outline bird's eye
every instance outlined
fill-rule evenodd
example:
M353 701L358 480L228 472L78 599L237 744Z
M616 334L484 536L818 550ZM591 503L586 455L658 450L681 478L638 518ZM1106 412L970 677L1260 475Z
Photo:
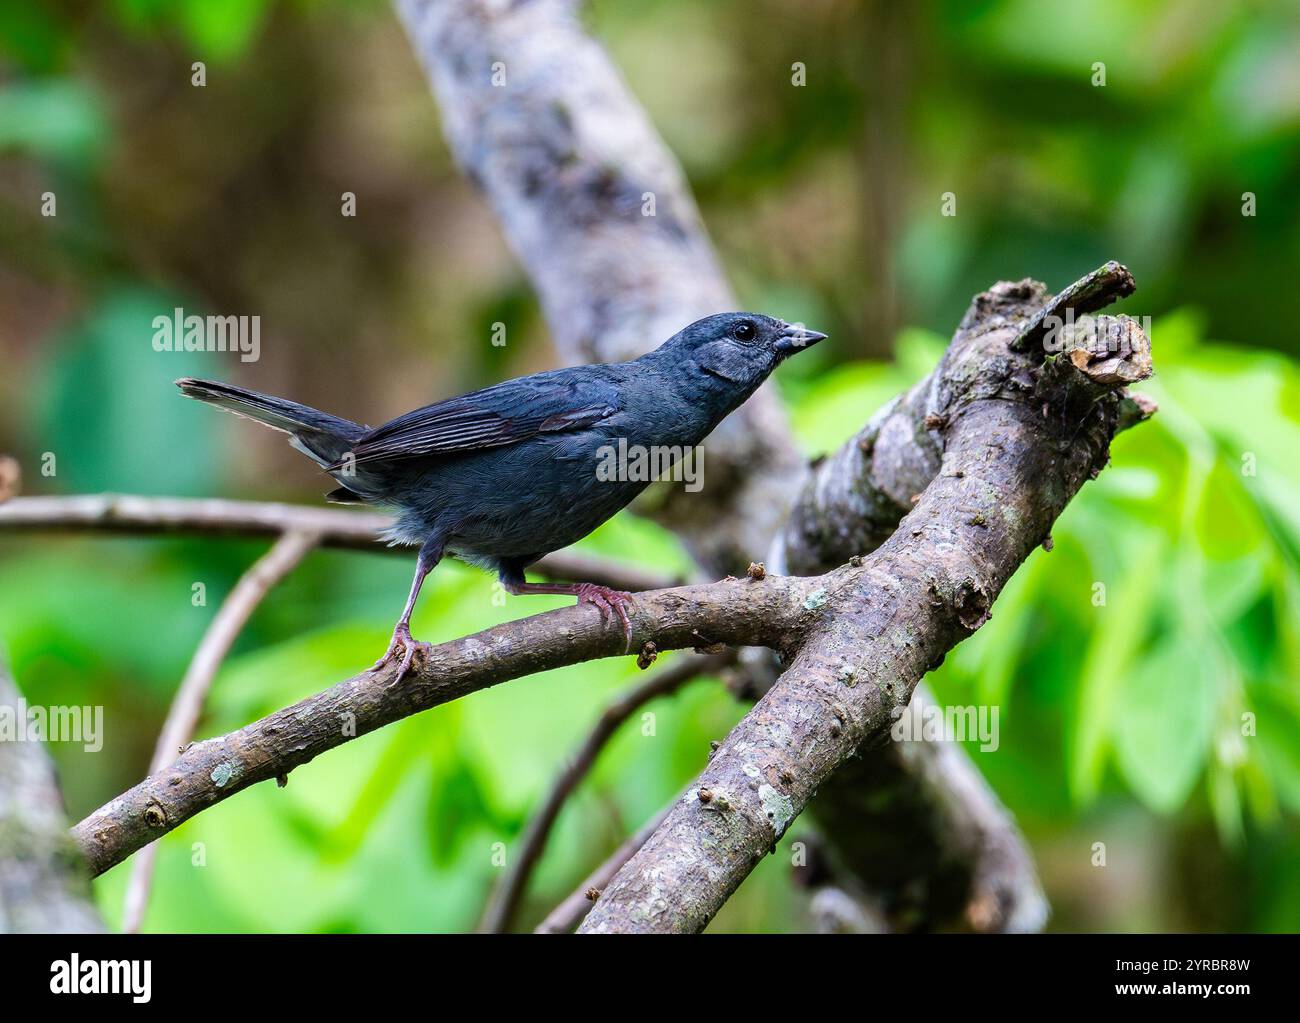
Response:
M740 341L749 341L753 339L755 335L755 329L753 324L747 321L742 321L733 328L733 336Z

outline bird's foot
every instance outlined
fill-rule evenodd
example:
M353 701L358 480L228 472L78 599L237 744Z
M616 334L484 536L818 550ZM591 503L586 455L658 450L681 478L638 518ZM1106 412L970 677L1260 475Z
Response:
M390 685L395 686L406 676L417 650L427 659L432 650L432 644L426 642L414 640L406 623L399 623L395 629L389 645L384 655L369 670L375 672L389 663L400 654L401 659L397 673Z
M626 650L630 652L632 644L632 629L628 609L634 605L631 594L592 583L579 583L576 588L578 603L590 603L597 607L600 612L602 621L606 621L611 610L617 615L622 624L626 642Z

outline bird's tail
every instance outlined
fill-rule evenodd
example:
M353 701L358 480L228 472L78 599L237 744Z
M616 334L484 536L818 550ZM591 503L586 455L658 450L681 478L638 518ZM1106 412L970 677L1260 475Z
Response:
M183 377L175 382L185 395L262 423L290 435L290 444L324 467L336 463L349 451L366 431L364 427L350 421L291 401L224 383Z

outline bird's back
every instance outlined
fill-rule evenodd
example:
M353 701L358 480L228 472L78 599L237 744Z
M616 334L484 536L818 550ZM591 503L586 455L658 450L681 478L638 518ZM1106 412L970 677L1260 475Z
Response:
M551 428L530 428L528 435L510 443L397 459L370 466L377 501L394 504L403 511L394 535L405 542L419 542L432 533L447 534L449 549L472 560L545 553L575 543L632 501L652 480L619 464L620 457L652 449L658 458L670 448L684 450L700 443L721 416L703 394L694 402L690 390L654 364L630 362L566 368L509 381L456 399L494 416L548 422Z

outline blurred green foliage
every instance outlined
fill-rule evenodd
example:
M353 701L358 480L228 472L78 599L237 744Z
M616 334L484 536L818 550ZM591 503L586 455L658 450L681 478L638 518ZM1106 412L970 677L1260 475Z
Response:
M999 278L1036 277L1058 287L1108 257L1130 264L1141 288L1123 310L1152 317L1159 415L1115 441L1112 465L1080 495L995 604L993 617L931 680L942 701L1000 706L1001 746L972 756L1028 832L1060 929L1297 929L1300 925L1300 398L1300 288L1300 25L1286 4L983 2L595 2L587 15L684 165L741 301L833 333L779 381L807 454L833 449L882 404L930 370L971 295ZM9 0L0 13L0 449L21 457L28 492L118 491L317 500L321 481L274 436L175 398L169 380L186 373L225 376L370 420L552 362L537 304L485 209L449 163L427 86L386 3L120 0L98 5ZM510 848L564 757L635 668L611 660L511 683L362 738L294 773L286 789L260 785L194 819L163 840L147 927L168 930L458 930L473 926L494 878L493 843ZM246 541L0 538L0 634L30 701L105 705L108 730L100 755L55 745L71 813L78 817L140 778L177 679L221 599L263 547ZM382 646L410 576L406 558L317 551L259 609L218 679L201 731L221 734L364 667ZM562 817L519 920L532 924L697 772L709 747L744 711L711 679L654 704L654 735L629 721ZM213 355L157 355L148 346L151 317L174 307L263 316L263 360L251 368ZM538 597L497 604L482 572L441 565L415 616L421 638L446 639L550 606ZM804 908L787 866L799 823L712 925L727 930L799 929ZM626 514L583 543L584 549L675 572L688 562L673 538ZM126 867L96 884L106 915L118 920ZM357 192L359 217L338 217L341 191ZM495 321L510 324L506 349L487 342ZM190 86L192 61L208 63L208 86ZM1107 843L1108 868L1090 866L1093 843ZM39 215L44 192L58 194L58 217ZM806 64L807 87L790 87L793 62ZM952 191L959 215L940 216L941 194ZM57 455L57 476L39 476L45 452ZM196 580L208 586L207 606L190 603Z

